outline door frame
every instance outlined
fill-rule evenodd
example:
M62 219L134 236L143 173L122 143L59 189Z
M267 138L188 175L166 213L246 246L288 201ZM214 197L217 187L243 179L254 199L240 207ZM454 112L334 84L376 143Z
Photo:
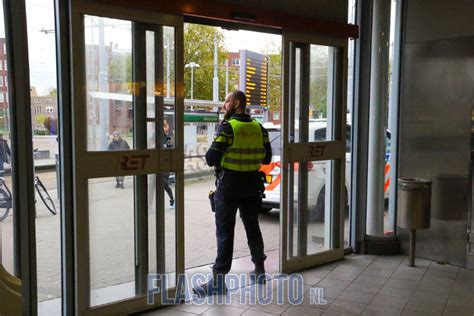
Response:
M139 293L133 298L98 306L90 307L90 285L88 197L88 179L103 177L124 176L136 176L134 198L146 206L146 196L137 192L137 185L143 184L143 179L148 174L171 172L176 173L176 216L175 225L176 275L184 272L184 169L182 157L184 157L184 135L183 120L184 108L183 59L183 17L176 15L165 15L150 11L135 9L124 10L119 7L104 4L89 0L72 0L71 5L71 24L70 37L78 40L71 41L72 63L72 110L73 116L72 133L74 186L74 211L70 214L74 223L74 257L68 259L75 268L75 312L79 314L128 313L147 309L161 305L161 298L157 296L154 305L147 305L147 293ZM86 65L84 27L84 15L98 16L125 20L145 25L160 25L174 27L175 47L175 145L173 149L164 149L157 145L155 149L144 148L125 151L87 151L87 109L85 105L87 101L85 89L86 85ZM148 155L147 162L142 170L124 170L117 168L120 157L132 154ZM143 131L146 131L146 121L143 121L142 133L134 136L143 138ZM134 252L149 251L144 247L138 245ZM169 296L174 296L175 288L168 290ZM135 280L139 283L144 280L135 274ZM146 119L146 113L137 113L139 117ZM134 226L140 225L135 218ZM143 139L134 141L143 144ZM132 40L135 33L132 26ZM139 98L134 94L134 102ZM135 230L135 242L138 236ZM140 273L147 273L142 268ZM135 45L131 45L134 52Z
M294 33L283 31L283 38L283 93L282 116L282 184L280 234L280 272L289 273L306 268L341 259L344 257L344 217L341 211L344 205L345 175L345 142L346 116L347 58L348 40L345 39ZM306 53L302 52L305 62L309 62L309 44L336 47L336 57L334 63L332 84L334 84L333 101L334 107L327 112L332 111L332 130L334 141L318 142L308 142L290 143L289 140L291 124L290 120L294 115L295 108L290 106L294 97L291 90L295 80L294 68L295 64L293 52L295 45L307 46ZM293 195L292 182L291 165L296 162L302 163L317 160L329 160L333 161L331 170L333 171L332 181L329 185L332 189L331 200L326 194L326 201L335 206L331 220L325 224L325 228L332 231L331 244L337 245L332 249L310 255L304 255L297 258L289 259L289 250L290 225L293 225L290 216L290 195ZM309 72L302 68L303 76L301 85L302 89L301 96L309 101ZM324 144L326 149L322 155L311 155L311 145ZM309 117L300 117L304 122L308 125ZM308 109L308 101L303 110ZM303 221L303 227L307 221ZM328 131L330 126L328 121Z

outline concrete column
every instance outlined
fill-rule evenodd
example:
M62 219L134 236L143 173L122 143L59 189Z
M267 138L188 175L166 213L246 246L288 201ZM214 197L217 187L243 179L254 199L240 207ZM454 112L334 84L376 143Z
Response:
M368 157L368 176L367 199L367 234L375 236L383 236L384 230L384 190L385 122L387 114L388 102L388 82L389 48L390 16L391 0L375 0L373 4L372 33L371 62L370 95L369 140Z

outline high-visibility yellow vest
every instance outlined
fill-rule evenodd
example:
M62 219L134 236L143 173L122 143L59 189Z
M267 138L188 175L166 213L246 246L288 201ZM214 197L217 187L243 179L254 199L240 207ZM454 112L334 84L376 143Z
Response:
M263 143L263 135L260 125L257 121L253 120L250 122L243 122L236 119L232 119L227 122L232 126L233 132L233 143L224 154L220 164L224 168L236 171L256 171L260 168L262 161L265 157L265 149Z

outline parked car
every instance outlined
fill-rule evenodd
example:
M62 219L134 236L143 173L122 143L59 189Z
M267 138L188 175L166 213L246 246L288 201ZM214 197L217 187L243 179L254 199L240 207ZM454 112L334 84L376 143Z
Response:
M267 181L265 185L265 197L262 202L262 212L267 213L274 209L280 209L281 155L281 127L278 125L265 125L268 131L273 153L272 162L268 165L262 165L261 171L265 172ZM307 163L308 173L308 197L309 221L324 221L325 213L325 190L327 161L315 161ZM345 190L344 197L346 215L348 212L349 200L348 196L351 186L351 125L346 125L346 157L345 180ZM322 141L326 141L326 120L319 119L309 121L309 142ZM389 163L389 151L386 155L386 164L385 169L386 179L384 188L385 190L385 198L388 198L388 189L389 181L388 177ZM297 179L298 165L294 165L295 179ZM388 140L390 137L389 131L387 132Z

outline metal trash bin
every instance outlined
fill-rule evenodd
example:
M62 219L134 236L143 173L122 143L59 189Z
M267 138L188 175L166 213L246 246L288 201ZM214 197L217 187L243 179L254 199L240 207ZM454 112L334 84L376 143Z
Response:
M430 180L415 178L408 178L404 179L398 179L398 203L397 226L403 228L410 230L410 262L409 266L414 267L416 236L416 229L426 229L430 228L431 207L431 188L432 184Z

